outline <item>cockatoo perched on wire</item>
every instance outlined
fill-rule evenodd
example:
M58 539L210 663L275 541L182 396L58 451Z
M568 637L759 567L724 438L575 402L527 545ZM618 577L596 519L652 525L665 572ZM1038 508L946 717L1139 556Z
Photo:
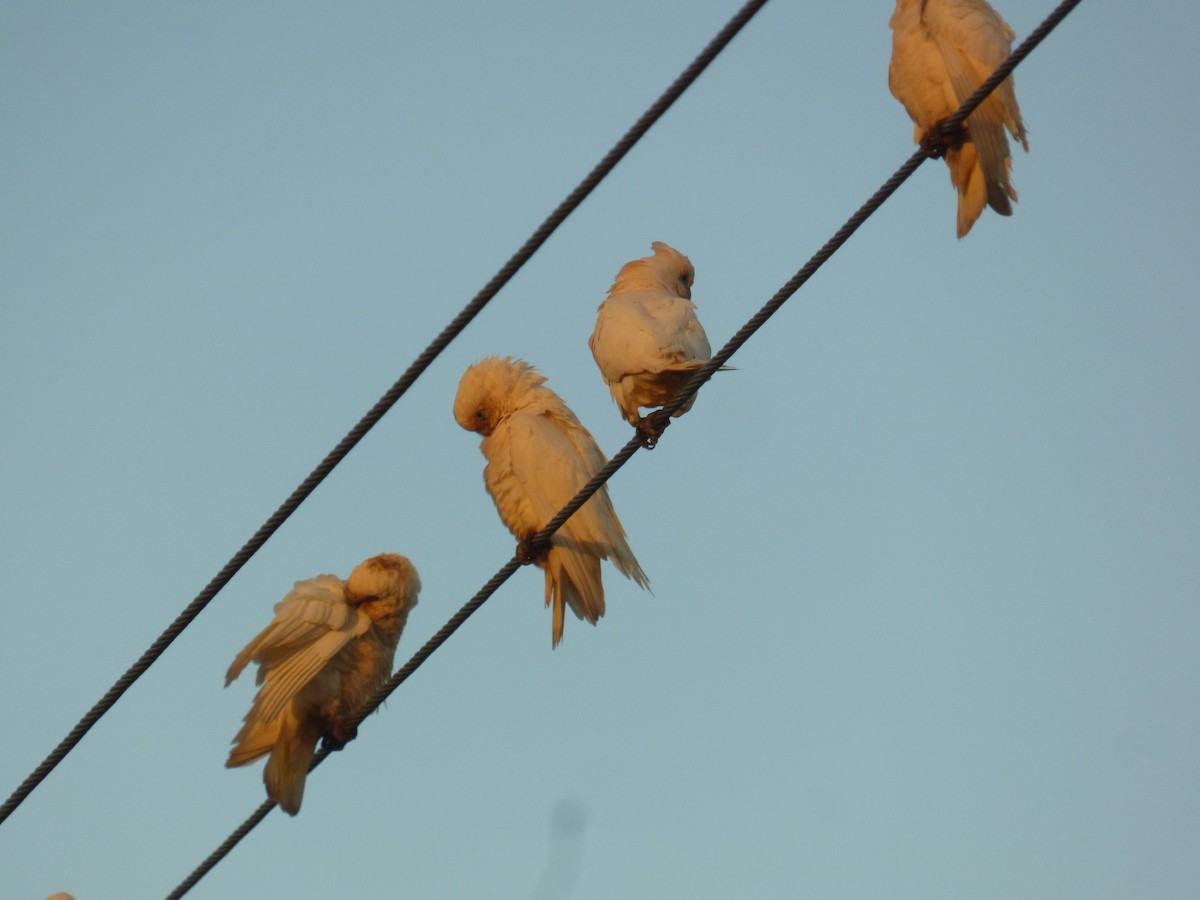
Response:
M226 674L227 687L252 660L258 663L257 683L261 686L226 762L227 767L242 766L270 753L263 775L269 797L292 816L300 809L307 774L318 740L327 735L336 745L354 738L354 730L347 721L391 674L395 651L409 614L418 602L420 579L410 560L397 554L380 554L357 566L345 582L330 574L299 582L275 607L275 619L239 653Z
M687 257L663 242L652 242L653 255L628 262L620 269L605 301L599 307L596 325L589 341L592 354L623 416L638 429L648 447L652 445L664 425L655 426L640 417L640 407L659 407L670 401L690 378L711 359L711 347L690 299L695 270ZM688 412L696 399L694 394L673 416Z
M940 135L940 123L955 112L1010 54L1014 31L985 0L898 0L890 24L893 31L893 52L889 69L889 87L915 122L915 140L932 153L944 151L951 179L958 192L957 234L960 238L967 234L987 203L1000 215L1011 215L1017 194L1010 181L1011 159L1006 128L1027 152L1028 144L1011 77L1005 80L969 117L961 137L947 141Z
M504 524L525 546L607 461L595 441L557 394L543 385L546 379L524 361L490 356L469 367L461 378L454 404L454 418L464 429L482 434L481 450L487 461L483 479ZM603 485L551 538L549 551L535 562L545 571L545 604L553 605L552 646L561 642L566 606L579 618L595 624L605 611L600 561L608 558L622 573L646 589L649 583L629 546L607 492Z

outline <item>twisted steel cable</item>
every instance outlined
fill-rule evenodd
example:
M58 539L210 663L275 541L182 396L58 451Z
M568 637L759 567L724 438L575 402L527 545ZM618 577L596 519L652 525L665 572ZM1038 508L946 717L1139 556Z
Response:
M768 0L750 0L739 10L699 54L477 294L414 361L395 384L375 404L138 659L97 702L0 807L0 824L8 817L130 687L139 678L330 473L519 270L697 78L764 5Z
M684 405L715 372L769 319L930 156L927 151L918 148L773 297L725 343L705 367L698 371L656 415L664 427L672 413ZM356 728L370 715L452 635L524 562L515 555L400 669L367 700L350 722ZM943 125L943 130L951 133L1082 0L1065 0L1043 21ZM630 439L530 541L534 550L547 546L552 535L644 445L640 435ZM266 800L195 870L167 898L173 900L183 896L268 814L275 804ZM325 745L315 755L309 771L320 765L332 751Z

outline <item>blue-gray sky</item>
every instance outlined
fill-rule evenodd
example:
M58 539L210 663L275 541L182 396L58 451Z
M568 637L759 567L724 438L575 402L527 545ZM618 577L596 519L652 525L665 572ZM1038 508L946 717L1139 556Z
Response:
M1121 4L1086 1L1016 73L1032 151L1014 160L1020 201L1011 220L987 212L961 243L945 166L928 162L742 352L652 453L638 453L610 488L654 595L608 571L608 613L596 629L571 619L554 653L539 572L523 569L361 729L361 739L313 774L300 817L272 813L192 896L636 897L1185 898L1200 885L1200 490L1198 246L1195 3ZM2 632L0 795L6 796L205 584L724 23L735 2L72 4L9 1L0 12L0 444ZM410 392L0 830L0 885L15 899L69 890L81 900L159 896L170 890L263 799L259 766L228 772L223 757L253 694L250 678L222 690L224 669L294 582L391 550L413 558L425 587L398 654L404 660L510 557L513 545L483 489L477 438L456 427L449 410L461 370L486 353L517 354L537 364L610 454L629 437L585 347L596 309L619 266L663 239L692 257L702 322L721 345L911 152L911 122L886 89L890 4L775 2L770 4ZM1054 4L1007 0L1001 10L1023 37Z

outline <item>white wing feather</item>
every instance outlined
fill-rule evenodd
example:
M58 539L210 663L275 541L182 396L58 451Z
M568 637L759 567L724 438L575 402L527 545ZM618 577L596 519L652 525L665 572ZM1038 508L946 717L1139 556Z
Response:
M512 431L512 462L514 475L528 487L529 500L539 521L543 527L607 461L588 433L578 423L566 424L552 415L522 412L511 417L509 426ZM647 582L626 542L624 533L606 490L602 486L559 530L551 541L554 546L612 561L622 573L644 587Z
M343 582L335 577L326 575L311 580L297 582L294 588L276 607L274 620L248 644L234 661L227 674L226 684L235 679L252 659L260 663L258 682L265 683L255 699L251 715L264 724L272 721L299 691L309 683L350 640L365 633L372 624L369 616L346 602Z

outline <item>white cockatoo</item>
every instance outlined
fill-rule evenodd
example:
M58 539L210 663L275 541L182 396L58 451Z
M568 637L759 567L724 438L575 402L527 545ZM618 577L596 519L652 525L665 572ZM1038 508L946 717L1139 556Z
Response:
M270 753L263 775L269 797L292 816L300 809L308 769L318 741L327 736L337 744L354 738L354 730L347 721L391 674L395 651L409 614L417 604L421 581L410 560L397 554L380 554L358 565L345 582L330 574L299 582L275 608L275 618L239 653L226 674L227 687L251 661L258 662L257 684L261 685L227 760L227 767L242 766Z
M1010 180L1012 160L1005 129L1028 151L1028 144L1011 77L1007 78L968 118L961 138L943 143L939 128L1010 54L1014 31L985 0L898 0L890 22L893 33L893 51L889 68L889 88L915 122L915 140L931 151L944 150L951 179L958 192L957 234L960 238L967 234L986 204L1002 215L1011 215L1017 194Z
M607 461L591 435L557 394L543 385L546 379L524 361L490 356L469 367L461 378L454 404L454 418L465 429L482 435L481 450L487 461L483 479L504 524L521 542L527 542L557 514ZM551 538L549 551L535 562L545 571L545 604L553 606L552 647L562 641L565 607L594 625L606 610L599 561L607 559L641 587L648 588L648 581L631 550L607 492L603 485Z
M695 269L688 258L663 242L652 242L653 255L628 262L620 269L605 301L599 306L596 324L588 345L612 396L626 420L643 431L640 407L659 407L670 401L692 375L710 361L712 351L707 337L696 316L696 305L690 301ZM695 395L673 414L678 417L692 408Z

